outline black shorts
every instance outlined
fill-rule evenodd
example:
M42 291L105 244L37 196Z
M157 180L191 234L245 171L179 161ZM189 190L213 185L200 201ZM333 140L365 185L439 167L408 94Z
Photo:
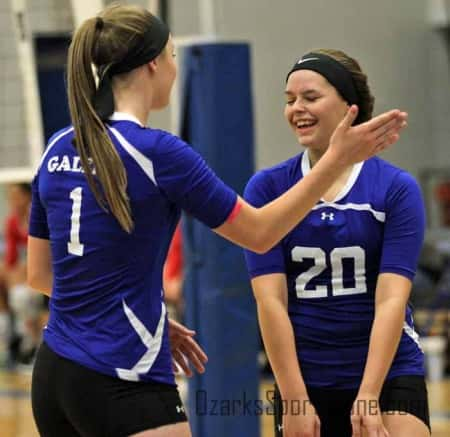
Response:
M99 373L59 356L43 343L38 352L33 372L32 383L32 404L33 414L41 437L122 437L167 425L188 421L176 386L150 382L131 382Z
M307 390L311 402L315 408L321 422L321 437L352 437L352 429L350 416L353 403L357 395L357 390L340 390L321 388L309 388ZM400 376L386 381L383 386L379 401L381 412L398 411L416 416L430 428L429 410L427 392L424 377L420 376ZM282 424L283 408L278 387L275 385L274 404L275 437L282 437ZM285 404L285 408L289 408L289 405Z

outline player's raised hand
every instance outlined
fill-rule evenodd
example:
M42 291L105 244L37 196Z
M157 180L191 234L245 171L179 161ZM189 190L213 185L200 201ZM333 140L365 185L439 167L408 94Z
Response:
M173 367L175 372L178 372L179 368L183 370L187 377L191 377L193 374L189 364L190 362L198 373L203 373L205 369L204 365L208 360L207 356L203 350L194 339L195 331L189 329L177 322L169 318L168 320L169 328L169 338L173 361Z
M330 151L336 154L336 158L348 165L363 161L375 155L398 141L400 131L406 127L408 114L397 109L389 111L379 115L364 123L355 126L351 126L358 114L358 107L352 104L344 118L335 130L330 140Z

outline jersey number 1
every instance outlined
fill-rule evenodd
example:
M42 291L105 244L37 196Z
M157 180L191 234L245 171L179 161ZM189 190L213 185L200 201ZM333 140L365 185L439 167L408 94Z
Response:
M68 253L78 256L82 256L84 249L84 245L80 243L80 218L81 214L82 192L82 187L77 187L70 192L70 197L73 201L72 206L71 222L70 235L70 240L68 243Z

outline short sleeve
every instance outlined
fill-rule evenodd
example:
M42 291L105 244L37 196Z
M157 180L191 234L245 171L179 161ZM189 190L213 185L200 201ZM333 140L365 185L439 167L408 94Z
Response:
M411 280L414 278L421 249L423 243L425 226L425 216L424 205L420 189L414 178L406 172L401 172L394 180L387 195L386 204L386 218L382 254L380 266L380 273L396 273L406 277Z
M285 273L286 271L282 242L280 242L270 250L263 254L258 254L249 250L244 250L245 257L248 271L251 278L267 274L276 273ZM278 195L275 190L271 181L268 173L262 171L257 173L251 178L246 187L244 193L244 199L254 207L261 207L275 199Z
M159 187L172 202L211 228L215 228L224 223L231 213L237 201L237 194L222 181L208 166L202 157L187 144L175 136L164 133L158 143L158 152L154 159L155 178Z
M39 179L37 174L32 183L32 200L30 216L29 229L29 235L35 237L45 239L49 239L49 229L48 227L46 211L43 205L42 205L39 193Z

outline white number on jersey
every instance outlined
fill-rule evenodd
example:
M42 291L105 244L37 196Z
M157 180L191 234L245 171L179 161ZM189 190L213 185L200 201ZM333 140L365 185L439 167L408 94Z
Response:
M314 289L306 290L306 286L309 281L323 272L326 268L326 254L321 248L303 247L295 247L292 251L292 259L297 262L301 262L306 258L310 258L314 259L314 265L297 277L296 284L297 297L302 298L312 298L327 297L327 287L324 285L317 285Z
M359 246L334 248L330 254L330 262L332 274L331 287L333 296L338 296L367 293L365 269L365 251ZM305 259L314 259L314 264L309 269L299 275L296 279L296 290L298 298L320 298L327 297L327 285L316 285L314 288L306 290L307 284L314 278L321 274L327 267L326 254L322 248L302 247L297 246L291 251L292 260L296 262L301 262ZM354 271L355 287L344 288L343 273L343 259L353 259L354 263Z
M71 223L70 236L70 240L68 243L68 252L73 255L82 256L84 249L84 245L80 243L80 218L81 214L82 192L82 187L77 187L71 191L70 196L73 202L72 207Z

